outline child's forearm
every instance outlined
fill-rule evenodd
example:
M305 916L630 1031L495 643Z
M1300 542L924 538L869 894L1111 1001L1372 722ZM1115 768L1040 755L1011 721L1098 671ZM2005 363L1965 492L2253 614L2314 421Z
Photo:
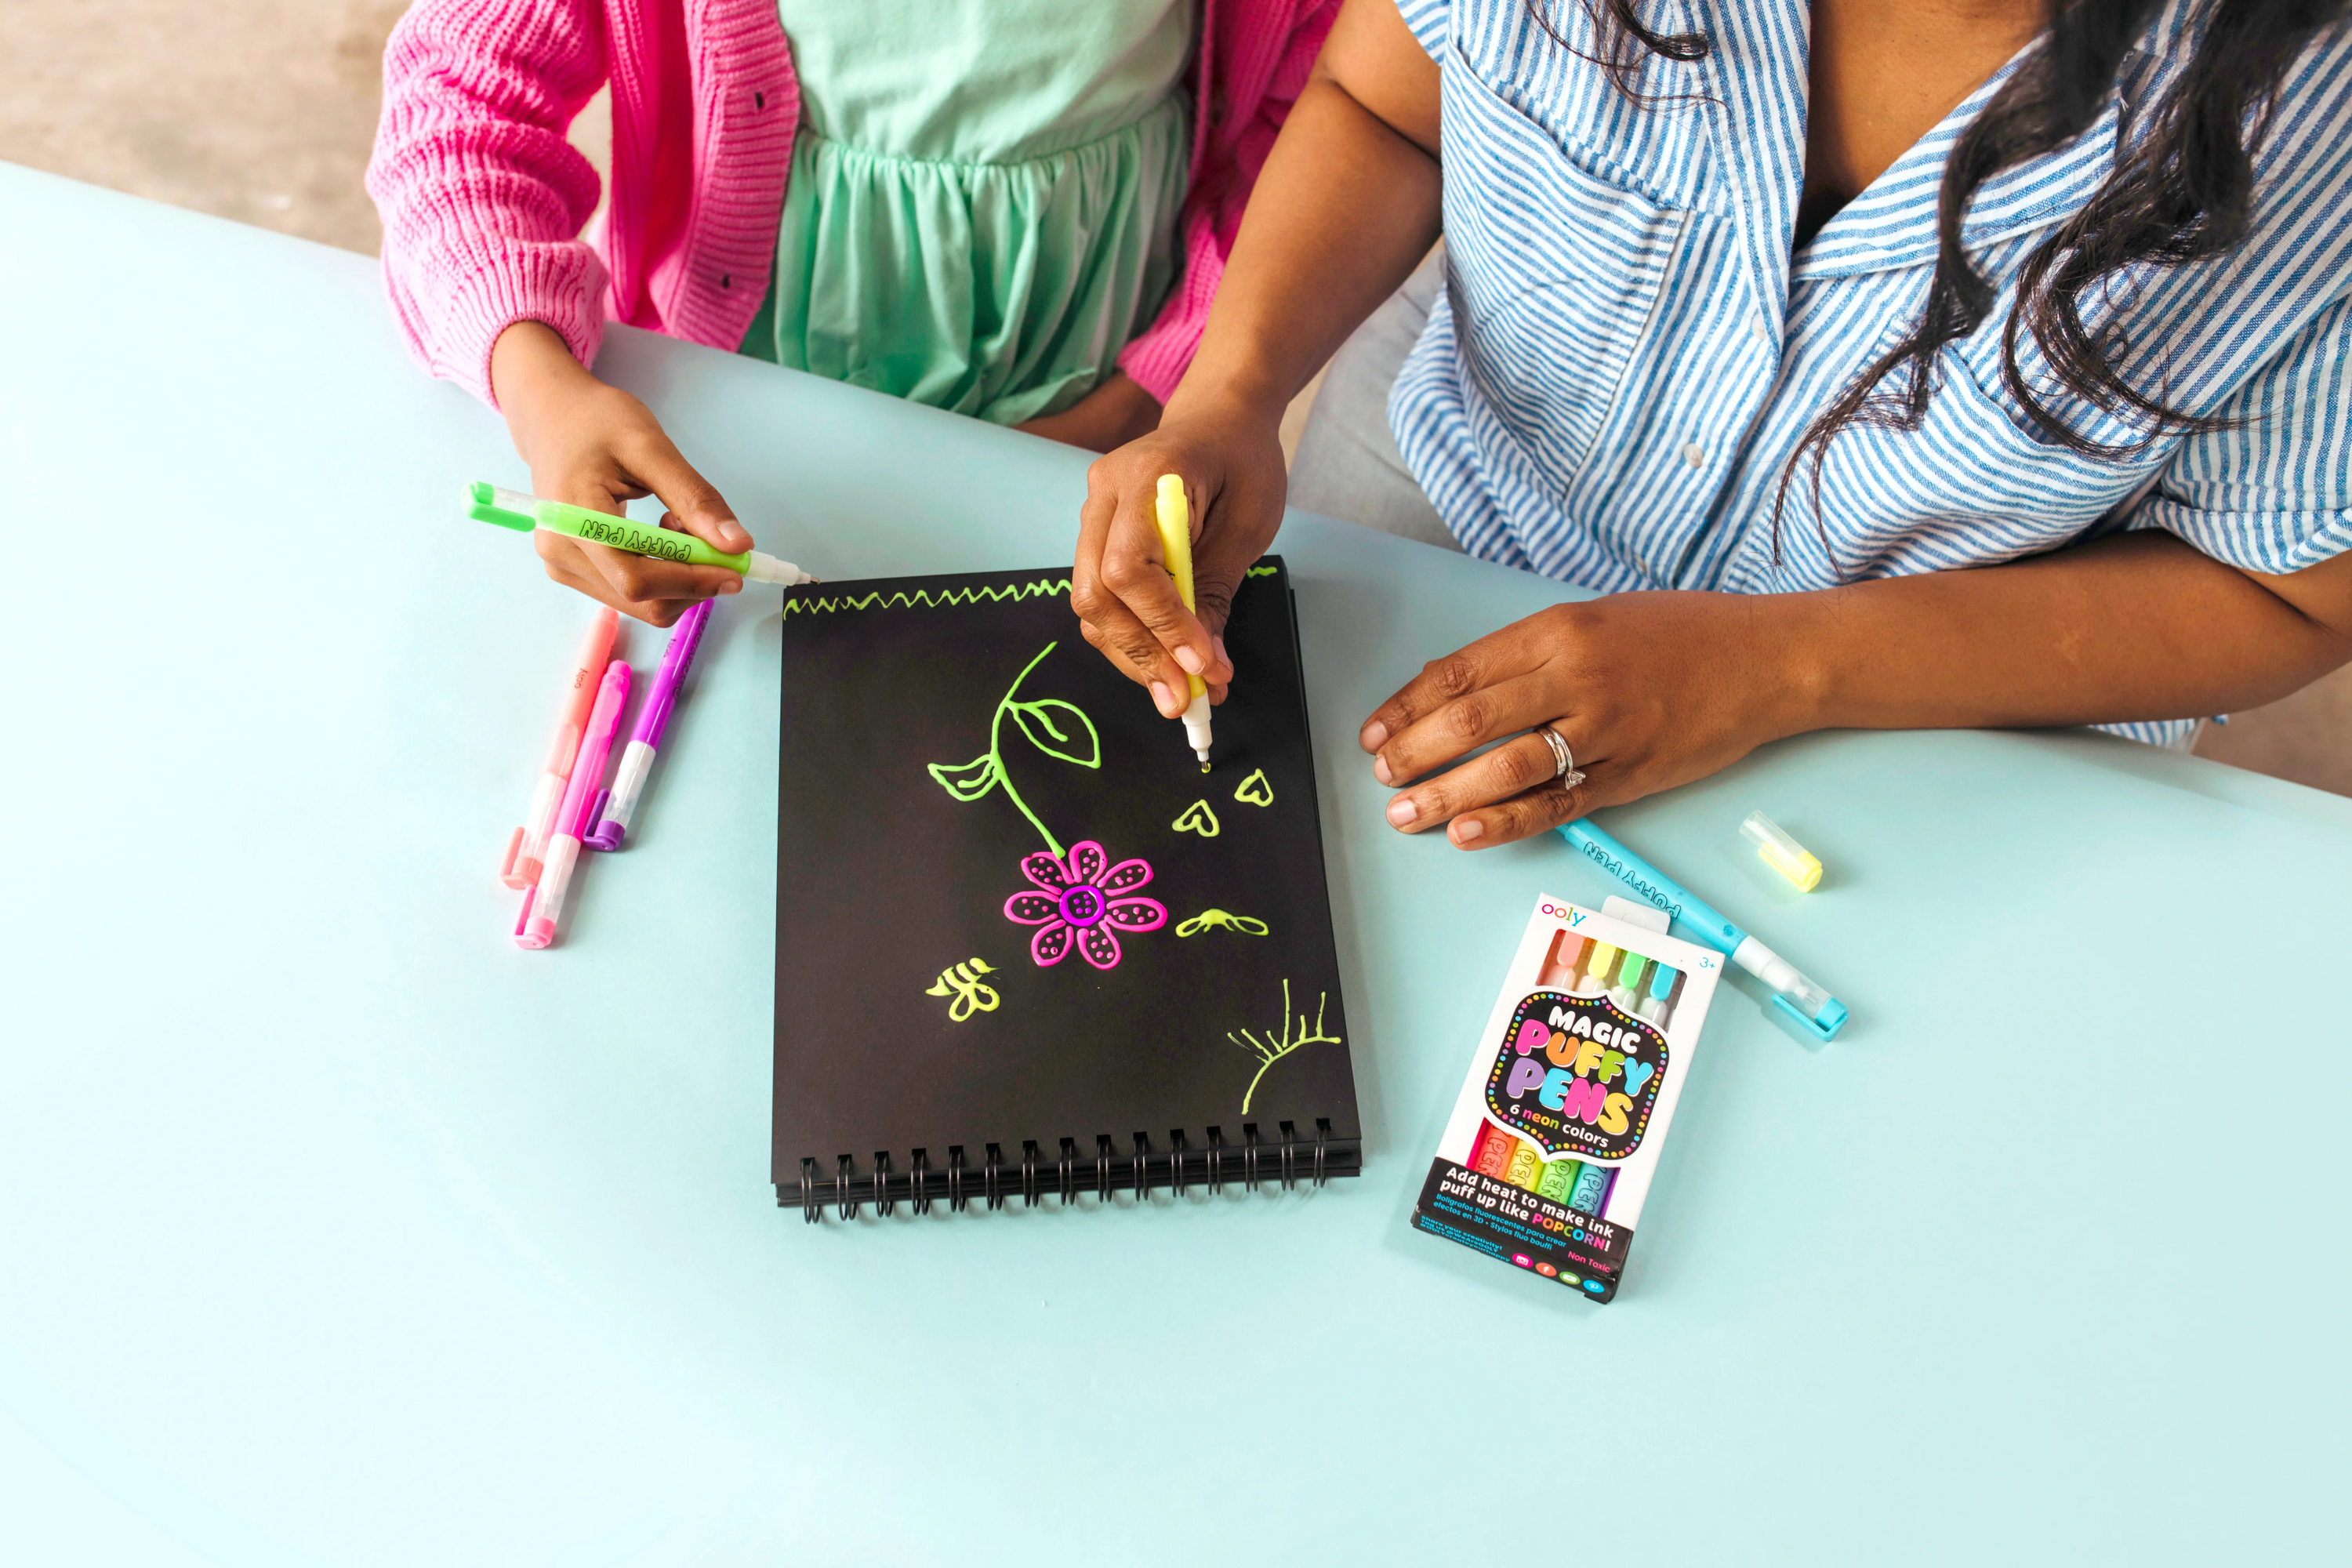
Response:
M1170 416L1206 405L1241 405L1272 421L1360 322L1404 280L1439 233L1440 173L1437 162L1437 68L1405 28L1391 4L1350 4L1336 24L1314 74L1290 114L1256 184L1192 364L1169 401Z
M489 379L494 401L512 424L515 416L510 405L515 399L526 400L550 385L574 382L592 374L575 357L562 335L543 322L528 320L509 323L494 342L489 361Z
M1868 581L1832 590L1759 598L1761 642L1777 649L1790 700L1781 729L2056 725L2200 717L2273 701L2352 658L2352 555L2285 577L2259 577L2206 557L2172 534L2147 531L2113 536L2006 565Z

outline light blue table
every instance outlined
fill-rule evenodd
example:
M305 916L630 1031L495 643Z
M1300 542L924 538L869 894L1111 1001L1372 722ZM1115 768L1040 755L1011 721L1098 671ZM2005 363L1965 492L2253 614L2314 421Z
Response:
M464 481L523 477L494 416L404 362L367 260L0 167L0 399L14 653L0 805L0 1558L15 1563L1461 1563L2289 1562L2338 1551L2345 1431L2352 803L2089 734L1816 736L1611 821L1850 1000L1856 1022L1828 1051L1802 1050L1741 991L1717 1003L1619 1301L1603 1309L1409 1229L1408 1212L1513 938L1539 889L1598 900L1610 890L1554 840L1473 856L1390 832L1350 737L1360 717L1423 661L1554 596L1540 581L1303 516L1290 525L1369 1174L1318 1194L805 1227L767 1185L776 626L757 590L725 606L630 850L594 863L565 944L522 954L491 868L520 808L583 603L541 579L526 543L459 517ZM833 577L1064 561L1086 465L1069 450L625 330L601 368L646 398L771 547ZM1803 900L1750 871L1733 829L1759 805L1822 853L1830 876Z

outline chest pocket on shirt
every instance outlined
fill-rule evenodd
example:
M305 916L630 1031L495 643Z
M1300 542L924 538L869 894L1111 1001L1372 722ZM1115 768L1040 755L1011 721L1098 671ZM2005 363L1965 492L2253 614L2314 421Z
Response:
M1589 458L1656 304L1691 215L1612 183L1579 162L1550 134L1497 95L1454 49L1443 72L1444 217L1455 331L1464 374L1477 395L1465 399L1475 435L1491 451L1498 436L1534 470L1525 477L1558 500Z

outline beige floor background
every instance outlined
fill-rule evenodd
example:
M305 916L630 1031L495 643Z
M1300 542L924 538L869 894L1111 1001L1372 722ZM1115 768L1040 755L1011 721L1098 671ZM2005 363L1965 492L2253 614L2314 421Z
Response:
M11 78L0 100L0 158L367 254L377 251L381 231L360 183L377 115L382 42L404 6L401 0L0 0L0 53ZM2199 752L2218 760L2352 795L2352 668L2282 701L2208 728ZM600 162L608 141L601 99L583 114L572 138ZM1304 397L1286 426L1291 444L1306 410Z

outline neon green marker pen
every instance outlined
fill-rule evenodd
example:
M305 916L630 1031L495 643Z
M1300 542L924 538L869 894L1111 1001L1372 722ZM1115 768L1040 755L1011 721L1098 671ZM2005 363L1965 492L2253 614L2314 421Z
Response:
M722 553L694 535L493 486L484 481L470 486L468 515L476 520L522 531L545 531L657 559L688 564L724 567L754 581L791 586L818 580L789 562L753 550L735 554Z

